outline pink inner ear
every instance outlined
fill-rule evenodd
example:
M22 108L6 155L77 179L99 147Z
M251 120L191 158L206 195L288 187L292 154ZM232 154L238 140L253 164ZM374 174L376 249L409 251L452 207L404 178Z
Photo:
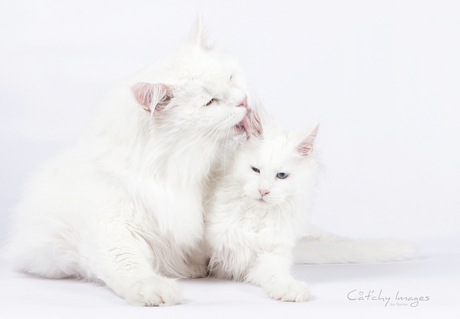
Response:
M132 88L132 91L138 103L143 106L143 109L148 112L151 112L167 105L171 98L171 87L168 85L160 83L146 83L143 82L135 84Z
M302 139L302 140L296 147L296 151L301 155L305 157L309 155L313 150L314 143L318 132L319 127L319 123L314 126L314 127L306 137Z
M150 106L152 102L152 94L148 91L152 91L150 89L151 84L147 83L138 83L132 87L132 90L136 99L138 103L142 105L144 110L150 112L151 112Z
M301 155L305 157L309 155L313 150L313 142L312 142L305 140L298 145L297 144L296 151Z

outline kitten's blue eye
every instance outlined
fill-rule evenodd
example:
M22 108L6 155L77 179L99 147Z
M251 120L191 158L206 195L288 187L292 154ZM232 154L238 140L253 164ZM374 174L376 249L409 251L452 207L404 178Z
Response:
M278 173L277 176L279 179L284 179L288 177L290 175L286 173Z
M260 170L254 167L252 167L252 170L256 172L256 173L260 173Z

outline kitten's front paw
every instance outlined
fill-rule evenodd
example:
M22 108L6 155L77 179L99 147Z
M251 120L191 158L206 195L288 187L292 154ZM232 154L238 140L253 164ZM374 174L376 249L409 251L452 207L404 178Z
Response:
M125 296L125 298L129 304L136 306L166 306L180 304L183 300L177 284L174 280L165 278L147 278L139 281L132 285Z
M309 288L305 283L297 281L291 281L289 282L279 282L271 283L265 286L265 289L268 295L272 298L283 301L299 302L303 302L309 300L310 296Z

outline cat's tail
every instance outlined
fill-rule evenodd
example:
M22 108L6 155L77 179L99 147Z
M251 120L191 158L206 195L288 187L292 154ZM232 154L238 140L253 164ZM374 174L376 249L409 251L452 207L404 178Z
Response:
M310 231L308 236L301 238L297 243L293 250L294 263L310 263L314 264L337 263L364 263L394 261L399 261L413 258L418 255L418 247L414 244L404 240L396 239L380 239L358 240L340 236L337 236L315 228Z

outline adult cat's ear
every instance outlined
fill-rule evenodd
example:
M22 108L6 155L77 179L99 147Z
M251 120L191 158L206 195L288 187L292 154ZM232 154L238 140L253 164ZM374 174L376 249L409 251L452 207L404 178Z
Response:
M149 83L141 82L134 85L131 89L138 103L142 106L145 111L150 112L155 111L159 111L165 108L168 104L173 96L172 87L169 85L158 83Z
M248 138L255 136L259 138L263 138L264 124L265 126L267 122L269 117L262 105L260 101L257 99L255 104L247 116L248 128L249 133L247 131Z
M308 156L313 150L314 143L318 132L319 126L319 122L318 122L309 130L308 130L306 134L302 134L301 140L300 141L296 146L295 148L298 153L304 157Z
M206 32L204 26L203 28L202 16L201 12L198 14L194 24L191 29L189 33L189 34L185 40L185 42L195 47L202 48L200 49L208 50L210 49L206 43L207 32Z

